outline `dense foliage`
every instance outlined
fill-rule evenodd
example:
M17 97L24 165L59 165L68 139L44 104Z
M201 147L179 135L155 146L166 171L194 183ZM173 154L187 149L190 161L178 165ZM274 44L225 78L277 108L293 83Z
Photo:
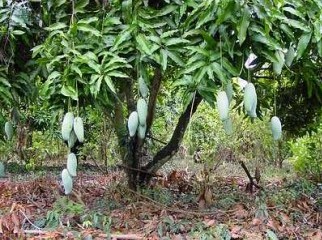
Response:
M307 108L307 112L297 111L298 102L318 106L322 92L321 75L322 37L321 0L306 1L300 0L292 1L282 0L274 1L256 0L251 2L235 0L221 1L213 0L177 1L146 1L134 0L101 2L85 0L73 1L1 1L0 3L0 64L0 93L1 113L8 119L12 107L27 115L26 109L34 109L23 119L36 128L49 128L48 124L38 125L29 119L39 119L33 115L41 114L38 109L28 108L32 105L40 105L43 112L54 111L51 123L60 120L62 109L76 112L81 115L86 116L86 106L95 107L101 110L104 118L108 118L115 131L124 165L149 172L155 172L174 155L181 143L191 116L196 110L200 102L204 100L214 107L217 91L225 88L237 76L252 82L258 90L259 106L256 114L261 117L266 108L273 109L287 124L287 130L292 131L301 126L289 124L287 109L301 113L304 120L297 123L306 124L315 120L319 107ZM146 139L151 139L155 133L154 117L159 116L158 107L162 102L163 91L170 91L168 95L182 98L182 105L175 112L179 118L173 129L173 136L164 136L166 145L158 147L147 164L140 162L144 148L149 148ZM138 86L141 80L147 85L149 94L146 100L148 104L148 115L146 125L146 134L143 139L129 138L126 126L127 117L136 107L136 103L141 94ZM285 88L288 83L291 88L307 90L300 97L308 100L285 101L284 96L288 96L289 87ZM258 56L253 68L245 68L244 64L251 52ZM146 180L146 176L129 170L132 179ZM235 107L242 113L241 96L236 95Z

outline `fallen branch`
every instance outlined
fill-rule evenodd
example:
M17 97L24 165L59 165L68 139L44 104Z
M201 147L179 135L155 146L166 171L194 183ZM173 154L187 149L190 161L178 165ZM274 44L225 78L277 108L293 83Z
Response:
M19 212L24 216L25 220L27 220L33 227L37 229L37 231L42 231L40 230L42 229L37 226L32 222L31 221L23 211L19 209Z

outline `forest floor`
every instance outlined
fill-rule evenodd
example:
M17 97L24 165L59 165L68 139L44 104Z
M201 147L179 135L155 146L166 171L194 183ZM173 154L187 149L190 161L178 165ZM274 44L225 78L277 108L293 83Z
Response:
M154 179L149 187L133 192L126 187L126 179L122 170L116 170L103 173L96 169L80 168L78 175L75 179L73 192L69 197L64 196L60 180L60 171L54 170L23 174L8 173L6 178L0 178L0 239L167 239L322 239L322 186L297 177L287 166L281 170L271 166L261 166L260 189L256 189L252 192L246 190L249 181L243 169L237 163L224 163L207 176L202 170L203 164L188 164L189 160L179 165L168 165L158 178Z

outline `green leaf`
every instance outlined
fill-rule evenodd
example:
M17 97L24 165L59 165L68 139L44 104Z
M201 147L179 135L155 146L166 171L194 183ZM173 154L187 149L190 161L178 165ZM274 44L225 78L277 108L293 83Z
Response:
M244 41L245 41L248 27L250 22L249 19L250 19L250 15L248 9L244 9L244 11L243 15L242 20L238 28L237 27L238 33L239 45L241 46Z
M101 66L93 61L88 61L87 63L89 67L93 69L96 73L100 73L101 72L100 67Z
M128 78L128 75L125 74L119 71L110 71L112 72L108 72L107 75L111 77L124 78Z
M11 32L15 35L22 35L26 32L19 30L14 30Z
M78 66L76 64L72 64L71 66L71 70L72 70L77 73L80 77L82 77L82 73Z
M167 56L171 58L172 60L173 61L180 66L184 66L185 65L183 61L182 60L182 59L178 54L173 51L170 51L166 50L167 54Z
M304 20L305 20L305 18L303 14L299 11L292 7L283 7L283 10L296 16Z
M107 85L112 92L116 94L115 88L113 83L110 77L106 75L104 78L105 81Z
M97 79L98 80L94 82L96 83L92 85L90 87L91 94L92 93L96 99L98 93L99 93L101 87L102 79L103 81L103 76L99 76Z
M89 25L85 24L77 24L77 30L85 32L88 32L94 35L95 36L100 37L101 35L99 31L93 27Z
M73 99L74 100L78 100L77 92L76 91L73 87L69 86L66 86L64 85L61 90L61 94L67 97L69 97Z
M295 51L293 47L291 46L290 46L286 54L285 58L285 62L286 66L290 67L295 57Z
M48 27L45 27L45 30L50 31L58 30L66 28L68 26L64 23L60 22L53 24Z
M296 58L297 60L301 58L307 47L310 41L312 33L310 32L311 33L306 33L302 34L302 36L300 38L297 48L297 56Z
M185 39L179 38L171 38L165 42L166 47L167 46L170 46L180 44L189 43L189 41Z
M58 71L54 71L48 76L47 80L49 81L53 79L59 78L61 75Z
M155 17L159 17L167 15L172 12L176 10L177 8L177 6L173 5L166 5L166 7L164 7L153 16Z
M140 35L136 36L136 41L138 44L139 49L144 53L148 55L151 55L152 54L151 50L151 46L150 48L149 43L143 34L138 34Z
M0 83L1 83L7 87L9 87L10 89L11 85L8 80L2 77L0 77Z
M97 22L99 19L96 17L89 17L91 18L82 19L77 22L77 24L89 24L93 22Z
M130 27L126 29L121 32L120 33L115 39L114 45L111 50L114 51L118 49L120 45L127 41L131 38L131 34L134 29L134 27Z
M184 69L184 74L188 74L196 70L197 69L198 69L207 65L206 62L202 61L197 61L199 62L195 62L191 65Z
M226 78L224 74L223 73L223 68L217 63L215 62L211 64L213 70L221 82L224 82L222 83L226 82L227 79Z
M278 60L278 61L273 62L273 69L275 74L280 75L282 71L282 69L284 65L285 60L284 55L285 54L281 51L277 51L276 50L275 55Z
M306 32L310 32L310 26L309 28L306 24L296 20L288 18L284 16L281 17L279 16L276 17L279 18L283 22L294 28L296 28Z
M163 49L161 49L160 52L160 63L162 67L162 70L165 71L167 67L167 51Z
M79 13L80 11L80 13L84 12L84 9L83 8L87 6L89 2L89 0L78 0L77 2L76 0L75 9L75 13Z

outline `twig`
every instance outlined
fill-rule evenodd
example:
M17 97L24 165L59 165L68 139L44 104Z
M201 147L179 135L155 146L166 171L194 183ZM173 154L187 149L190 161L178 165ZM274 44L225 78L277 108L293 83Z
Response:
M19 211L31 225L39 231L42 229L40 228L30 221L30 220L26 215L24 212L19 209Z
M167 145L167 143L154 137L149 134L148 136L147 134L147 138L149 138L153 140L163 144L163 145Z

